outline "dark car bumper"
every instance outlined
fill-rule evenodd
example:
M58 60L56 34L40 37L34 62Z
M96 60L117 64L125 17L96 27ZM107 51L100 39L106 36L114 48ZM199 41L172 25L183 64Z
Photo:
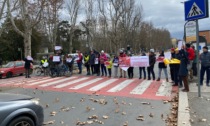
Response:
M42 107L40 105L39 110L38 108L36 112L37 116L37 126L42 126L44 121L44 112Z

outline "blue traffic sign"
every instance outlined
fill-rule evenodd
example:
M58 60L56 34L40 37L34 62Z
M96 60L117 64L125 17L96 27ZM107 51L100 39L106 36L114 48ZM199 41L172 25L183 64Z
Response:
M199 19L205 18L209 17L208 6L208 0L188 0L190 1L186 1L184 5L185 5L185 20L187 21Z

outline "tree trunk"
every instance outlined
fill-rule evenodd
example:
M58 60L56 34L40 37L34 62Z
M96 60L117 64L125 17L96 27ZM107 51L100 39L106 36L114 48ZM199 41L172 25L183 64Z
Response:
M70 40L69 47L69 53L72 53L73 49L72 44L73 46L72 42L73 44L73 36L72 31L70 31L70 35L69 42Z
M24 42L24 52L25 50L24 55L25 57L30 56L31 56L31 39L32 29L28 29L25 31Z

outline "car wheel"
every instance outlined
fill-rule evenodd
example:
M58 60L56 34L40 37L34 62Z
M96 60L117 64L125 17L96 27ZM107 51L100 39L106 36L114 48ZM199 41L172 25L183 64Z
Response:
M19 117L12 120L12 122L7 126L35 126L34 122L31 118L24 116L20 117Z
M12 77L12 73L10 72L9 71L6 75L7 79L8 78Z

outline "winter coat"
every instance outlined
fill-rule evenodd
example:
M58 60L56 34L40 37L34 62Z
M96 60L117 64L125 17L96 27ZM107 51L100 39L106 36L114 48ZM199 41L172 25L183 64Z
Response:
M26 69L30 69L30 64L34 62L32 60L28 60L27 58L24 59L25 63L24 68Z
M210 67L210 53L208 52L204 52L200 55L201 65L201 66L208 67Z
M114 67L118 67L119 65L119 58L118 57L114 57L113 62Z
M95 54L93 52L90 56L90 57L89 61L90 65L94 65L95 63Z
M103 54L101 54L100 57L100 64L105 64L103 63L107 61L107 57L105 53Z
M176 54L175 53L171 53L171 59L175 58ZM171 68L174 68L176 64L169 64L170 69Z
M150 66L154 66L156 61L156 58L154 53L151 55L149 55L149 64Z
M190 47L191 48L187 48L186 50L188 54L188 59L190 60L194 60L195 56L195 54L194 49Z
M181 51L180 49L178 56L177 54L177 59L179 59L181 61L179 69L179 71L178 75L181 76L187 76L188 74L187 63L188 65L188 53L186 51L182 49Z
M81 53L80 54L79 52L78 57L77 63L82 63L82 61L83 57Z
M167 66L163 63L165 62L159 62L158 67L159 68L167 68ZM164 57L164 52L163 50L159 56L160 57Z

